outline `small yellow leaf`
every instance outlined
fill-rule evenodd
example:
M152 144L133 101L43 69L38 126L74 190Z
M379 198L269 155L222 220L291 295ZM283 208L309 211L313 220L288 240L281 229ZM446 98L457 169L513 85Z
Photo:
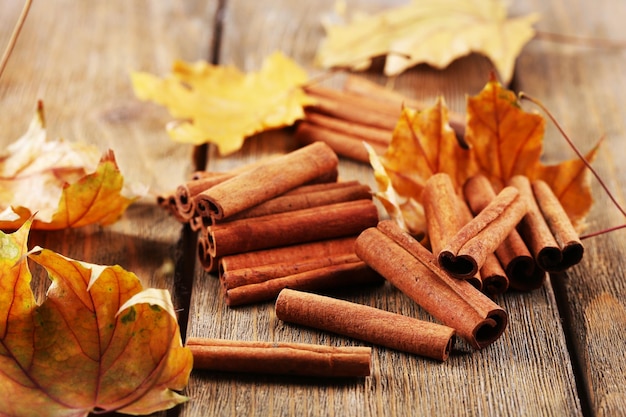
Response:
M419 63L425 63L438 68L444 68L456 59L474 52L482 54L490 58L496 67L504 83L508 84L512 76L516 58L525 44L534 37L535 32L532 26L539 18L537 14L514 18L507 18L506 4L500 0L413 0L410 4L388 9L373 15L356 18L347 24L327 26L327 37L320 46L316 58L318 64L325 68L344 67L358 70L368 68L373 58L386 55L385 75L394 76Z
M221 155L230 154L240 149L247 137L265 130L287 126L304 117L303 106L314 103L300 88L308 79L307 73L294 62L282 54L277 52L268 57L258 73L243 73L236 68L211 65L203 62L194 63L176 62L170 75L163 79L147 73L132 73L132 80L135 93L140 99L153 101L167 107L176 120L168 124L167 131L174 140L190 144L215 143Z

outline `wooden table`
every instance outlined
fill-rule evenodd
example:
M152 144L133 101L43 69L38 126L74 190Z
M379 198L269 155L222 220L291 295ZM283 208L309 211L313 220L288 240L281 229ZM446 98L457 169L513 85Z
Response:
M496 299L510 314L510 324L500 340L480 352L457 348L445 364L375 346L371 378L342 382L193 372L186 393L192 400L167 414L185 416L250 415L381 416L385 415L480 416L613 416L626 414L626 256L625 230L588 239L582 263L530 293L508 293ZM280 49L314 74L320 73L311 63L323 31L319 19L333 10L333 1L149 0L60 1L36 1L0 85L0 142L4 147L25 132L39 98L45 102L49 137L88 142L114 150L125 178L144 181L156 193L173 189L193 170L192 147L171 142L163 127L170 118L163 108L135 99L128 74L134 69L165 75L175 59L233 64L246 71L257 70L265 56ZM532 40L518 59L513 87L540 99L556 116L584 152L604 134L605 138L594 165L622 205L626 205L626 126L626 53L593 38L626 41L626 3L620 0L524 1L515 2L512 13L541 12L542 18L536 27L541 31L588 38L586 44ZM74 258L102 264L118 264L138 274L147 286L171 289L185 335L247 340L293 341L338 345L362 344L340 337L285 324L276 319L271 303L229 310L219 293L217 280L195 264L195 246L188 231L162 211L151 197L134 204L114 226L32 234L30 246L38 244ZM463 113L466 95L476 93L485 85L490 67L488 60L475 55L460 59L443 71L420 65L396 79L395 88L408 95L431 101L441 93L451 108ZM267 155L286 152L298 146L286 130L251 137L241 151L223 159L210 147L207 168L218 170L238 166ZM350 296L355 301L425 318L425 312L388 284L381 289ZM625 222L594 180L595 203L588 218L588 230L599 230ZM1 0L0 5L0 46L6 43L23 3L18 0ZM558 161L575 156L550 124L545 141L545 161ZM365 165L342 159L339 175L374 185L370 169ZM348 6L373 12L402 1L349 1ZM379 83L385 82L378 72L365 74ZM41 280L38 289L41 294L47 282ZM328 81L338 84L341 77Z

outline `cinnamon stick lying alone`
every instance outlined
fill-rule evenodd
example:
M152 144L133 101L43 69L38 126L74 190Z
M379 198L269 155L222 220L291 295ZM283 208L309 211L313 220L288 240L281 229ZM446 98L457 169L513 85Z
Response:
M546 273L538 266L524 241L516 229L513 229L496 250L495 253L503 266L510 283L511 288L521 291L527 291L541 287L545 279ZM476 175L466 181L463 189L465 197L474 214L480 213L496 196L496 193L487 177L480 175Z
M412 318L372 307L325 296L288 289L283 289L276 300L276 316L281 320L327 331L398 350L432 358L442 361L447 359L453 344L455 331L449 327Z
M452 278L440 268L434 255L412 237L401 230L397 224L389 220L383 220L375 227L367 229L360 234L356 241L355 250L358 256L400 290L442 323L456 330L457 334L475 348L483 348L497 340L504 331L508 321L508 313L466 281Z
M195 338L189 338L185 344L192 352L195 369L243 373L323 377L364 377L370 375L371 361L371 347L334 347L322 345L299 343L242 341L233 341L217 339Z
M196 211L199 215L212 216L218 219L223 219L284 193L299 186L321 178L327 178L327 182L336 181L337 176L338 158L334 151L324 143L317 142L286 154L282 155L210 188L195 196Z

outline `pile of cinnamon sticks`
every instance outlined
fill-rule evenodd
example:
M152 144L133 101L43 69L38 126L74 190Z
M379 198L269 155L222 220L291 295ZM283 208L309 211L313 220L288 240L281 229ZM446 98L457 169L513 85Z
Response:
M369 159L368 154L362 142L366 142L379 154L383 155L391 141L393 131L401 114L402 107L405 106L420 110L428 107L425 103L402 96L360 76L349 75L341 91L313 84L305 87L306 93L315 99L316 104L305 108L305 118L297 124L295 136L300 143L309 144L318 141L326 143L340 156L367 163ZM461 138L464 132L464 121L461 115L453 112L449 114L451 126Z
M382 278L357 257L354 251L354 242L359 232L378 223L378 210L372 199L371 188L356 181L338 181L338 156L325 143L315 143L278 157L248 165L227 173L197 175L196 179L179 186L172 198L164 198L176 218L189 223L198 233L198 257L204 268L219 275L227 304L232 307L275 299L280 291L285 287L314 290L382 282Z

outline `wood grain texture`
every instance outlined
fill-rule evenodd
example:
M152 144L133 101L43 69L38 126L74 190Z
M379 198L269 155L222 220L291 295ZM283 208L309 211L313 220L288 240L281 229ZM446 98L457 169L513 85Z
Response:
M497 300L509 311L511 322L503 337L487 349L478 352L463 343L458 345L447 362L440 363L374 346L373 375L362 381L333 382L288 378L237 376L221 373L194 372L187 392L193 400L181 407L181 415L272 415L276 416L299 415L409 416L416 415L555 415L581 415L581 409L552 287L547 286L530 294L509 293ZM323 31L319 22L324 14L332 12L333 1L299 3L280 0L258 4L241 0L227 2L220 56L220 63L232 64L249 71L258 69L264 57L274 50L282 50L314 74L320 72L311 63ZM196 272L188 332L189 336L250 340L304 342L335 345L360 345L364 343L318 331L282 323L275 315L272 303L236 308L227 308L216 277L204 272ZM488 78L491 64L480 56L469 56L456 62L443 72L421 65L392 81L393 87L412 97L431 100L441 93L453 110L464 112L465 95L479 92ZM249 140L238 155L222 158L211 150L209 164L216 169L224 169L274 153L286 152L295 147L289 131L265 133ZM382 287L342 293L334 296L427 320L432 320L423 310L387 283ZM369 167L342 159L340 166L340 177L348 179L357 179L374 185ZM379 11L386 3L349 1L350 6ZM364 76L381 83L386 82L378 71L369 71ZM341 74L324 81L329 86L341 86Z
M518 61L518 81L520 89L540 100L548 107L574 142L583 152L589 149L603 136L605 140L593 165L622 206L626 205L626 167L622 161L626 152L626 83L621 75L626 64L624 19L626 6L623 2L605 0L596 2L530 1L522 8L541 12L543 17L537 26L538 30L573 36L580 40L553 42L537 40L532 42ZM582 241L586 250L583 262L567 273L553 276L552 280L571 344L571 354L580 379L586 415L606 416L626 414L626 365L624 358L625 347L623 333L626 327L626 282L624 275L625 231L621 230ZM595 201L588 219L585 234L625 223L624 217L614 206L594 178L592 186ZM545 161L558 161L575 155L552 126L546 137ZM611 48L611 43L621 44L623 48Z

